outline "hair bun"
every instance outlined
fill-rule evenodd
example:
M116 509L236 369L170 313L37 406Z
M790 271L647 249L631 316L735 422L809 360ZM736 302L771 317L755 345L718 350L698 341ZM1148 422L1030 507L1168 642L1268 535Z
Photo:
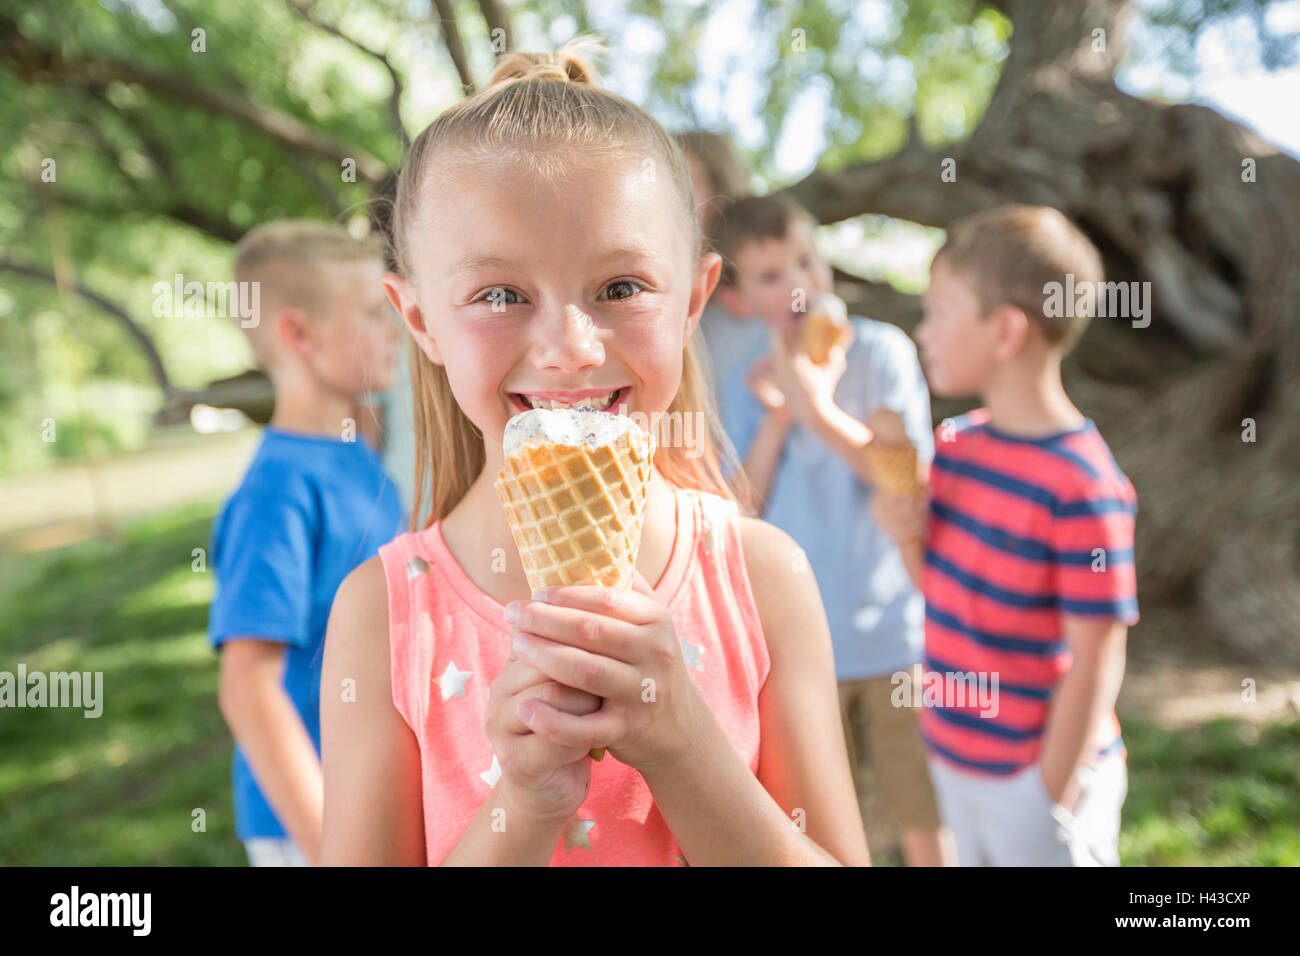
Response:
M594 57L605 50L596 36L581 35L570 40L554 53L514 52L502 55L499 59L492 75L489 86L517 80L553 79L558 81L578 83L594 87L599 85L598 75L592 64Z

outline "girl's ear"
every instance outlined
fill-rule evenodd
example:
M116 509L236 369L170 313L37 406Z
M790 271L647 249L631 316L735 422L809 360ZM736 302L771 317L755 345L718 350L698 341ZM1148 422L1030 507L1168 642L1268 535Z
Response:
M383 277L384 287L389 300L402 319L419 348L434 364L442 365L443 361L436 341L427 330L423 315L411 285L399 274L388 272Z
M718 284L721 270L721 258L716 252L710 252L700 259L692 287L685 330L685 338L689 338L697 326L703 311Z

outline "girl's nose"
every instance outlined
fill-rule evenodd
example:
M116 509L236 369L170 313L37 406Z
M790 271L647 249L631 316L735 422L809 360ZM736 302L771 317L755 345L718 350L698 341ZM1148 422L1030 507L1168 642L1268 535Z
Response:
M540 369L551 369L570 374L603 365L605 355L602 340L605 334L595 323L592 318L576 306L567 305L550 316L537 315L535 322L534 364Z

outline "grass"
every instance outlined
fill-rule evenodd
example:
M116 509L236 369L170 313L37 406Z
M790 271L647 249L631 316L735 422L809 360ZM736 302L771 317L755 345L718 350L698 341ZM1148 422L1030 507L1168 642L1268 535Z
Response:
M114 539L93 541L38 556L0 555L0 670L15 672L20 661L31 671L77 670L103 673L102 716L89 719L78 709L0 709L0 750L9 758L0 764L0 864L81 865L241 865L247 860L234 834L229 768L233 744L216 704L218 659L206 641L207 609L212 590L211 574L192 569L192 548L207 548L214 504L182 508L134 524ZM201 810L206 829L196 832L195 810Z
M1123 813L1121 856L1124 865L1300 865L1300 722L1282 720L1261 727L1229 718L1214 719L1190 731L1174 734L1121 714L1128 751L1129 792Z
M234 834L229 774L232 740L216 705L218 662L205 637L212 574L192 569L193 548L207 548L214 503L172 510L132 525L114 539L93 541L35 556L0 555L0 671L15 672L20 661L31 671L103 671L103 715L91 720L70 709L0 709L0 865L242 865L246 858ZM1129 756L1129 793L1124 810L1121 854L1124 865L1300 865L1300 722L1279 722L1260 727L1224 718L1176 734L1121 713ZM205 813L206 831L192 829L196 809Z

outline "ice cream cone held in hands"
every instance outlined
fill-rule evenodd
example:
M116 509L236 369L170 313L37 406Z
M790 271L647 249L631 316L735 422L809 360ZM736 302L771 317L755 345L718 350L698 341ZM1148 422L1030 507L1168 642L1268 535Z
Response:
M515 415L507 424L503 440L504 462L494 485L515 541L531 590L568 585L598 585L626 590L631 588L640 542L656 440L629 418L583 407L532 410ZM590 751L595 760L604 758L603 747Z

